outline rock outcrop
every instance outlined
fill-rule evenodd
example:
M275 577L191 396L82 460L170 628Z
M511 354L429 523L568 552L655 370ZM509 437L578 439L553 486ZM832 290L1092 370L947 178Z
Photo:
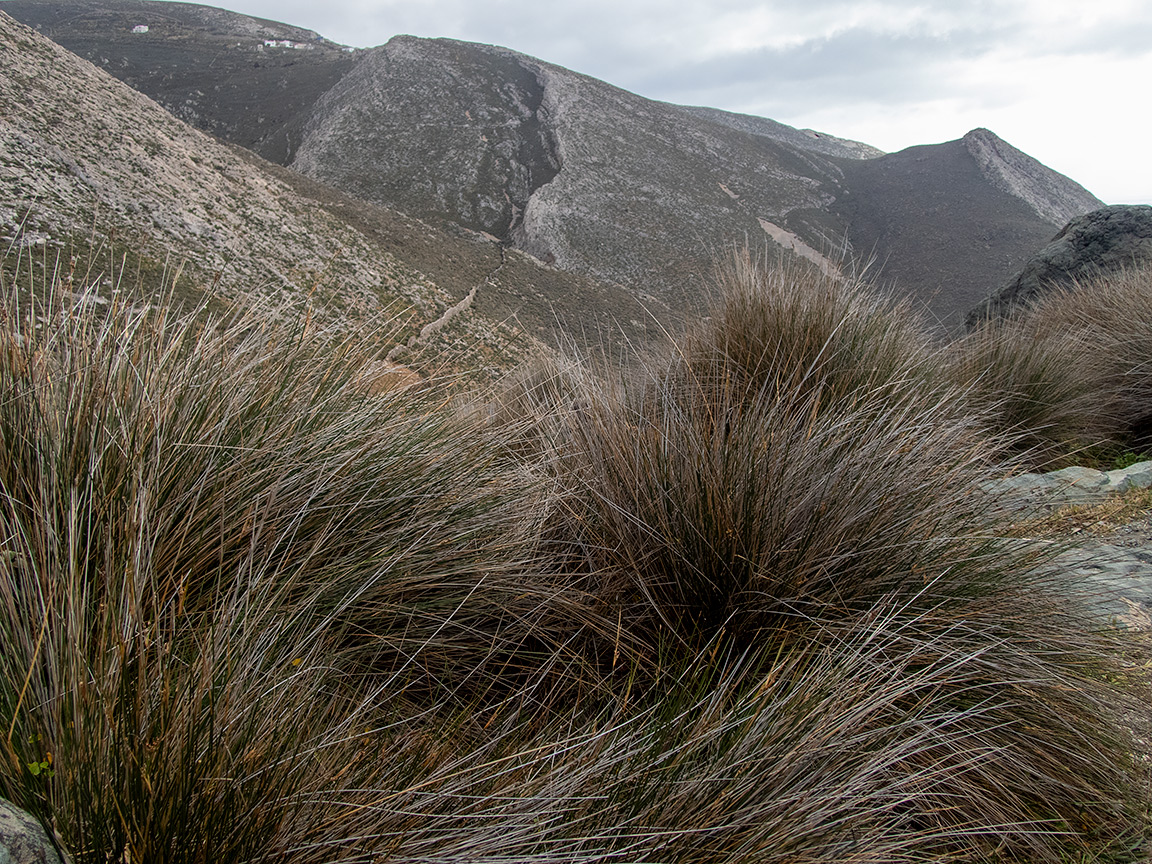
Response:
M70 860L66 854L62 856L40 823L29 814L0 797L0 864L67 864Z
M1152 262L1152 205L1117 205L1100 208L1071 220L997 292L986 299L969 313L966 321L970 327L985 319L1008 316L1013 309L1026 306L1051 289L1069 287L1076 283L1119 270Z
M1135 489L1152 487L1152 461L1143 461L1121 469L1102 471L1080 466L1075 466L1044 473L1025 473L987 482L983 486L985 492L997 498L1001 507L1011 512L1026 513L1047 508L1072 505L1097 504L1109 496Z
M1152 525L1146 517L1129 525L1115 536L1100 538L1090 531L1056 541L1056 556L1041 563L1044 578L1060 585L1060 589L1080 595L1096 624L1152 631ZM1010 519L1024 526L1033 518L1043 517L1070 506L1087 507L1103 504L1109 498L1132 490L1152 488L1152 462L1144 461L1123 469L1103 471L1077 466L1046 473L1028 473L985 482L983 489L994 498L994 505ZM1125 539L1126 531L1133 531L1134 536Z

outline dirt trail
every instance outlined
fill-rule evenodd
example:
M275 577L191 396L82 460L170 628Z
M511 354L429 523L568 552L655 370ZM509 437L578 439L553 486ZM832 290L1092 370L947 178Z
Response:
M469 309L473 302L479 289L483 286L491 283L505 266L507 262L507 253L505 248L500 246L500 263L482 280L471 288L467 295L459 301L446 309L440 317L424 325L418 335L411 338L407 343L394 346L389 352L386 358L387 362L397 362L397 358L403 351L413 349L421 345L426 344L429 338L443 330L452 320Z

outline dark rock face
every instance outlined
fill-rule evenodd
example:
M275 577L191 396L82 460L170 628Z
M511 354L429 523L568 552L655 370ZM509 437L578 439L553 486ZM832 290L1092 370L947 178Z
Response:
M1098 209L1072 220L1045 246L1023 265L1021 270L1000 290L971 311L966 324L973 326L983 319L1007 316L1013 308L1025 306L1053 288L1066 287L1076 282L1128 267L1152 261L1152 205L1116 205Z
M554 178L560 166L543 101L544 89L536 75L509 53L470 50L466 43L397 37L382 47L366 52L357 66L315 104L291 167L365 200L396 205L417 216L445 219L502 238L517 225L531 194Z
M4 799L0 798L0 862L15 864L65 864L68 860L67 856L62 857L42 826L29 814Z

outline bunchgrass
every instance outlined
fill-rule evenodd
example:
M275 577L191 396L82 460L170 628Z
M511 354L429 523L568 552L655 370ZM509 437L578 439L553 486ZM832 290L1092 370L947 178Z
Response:
M535 494L525 471L502 460L480 430L461 426L432 391L366 395L361 372L373 356L361 333L339 335L312 329L306 309L295 322L271 323L253 308L225 320L126 303L103 309L71 297L51 296L24 309L7 308L0 360L0 642L0 701L4 723L0 792L54 820L83 860L246 860L273 846L302 793L337 772L348 728L367 704L405 705L410 713L509 698L493 682L514 680L524 702L558 655L546 647L541 622L565 609L564 591L538 586L524 566L531 556Z
M969 387L974 405L987 412L996 430L1012 434L1013 448L1034 468L1050 469L1073 463L1095 463L1105 467L1128 451L1144 452L1152 444L1152 270L1136 267L1044 294L1008 318L984 323L956 344L953 365L956 379Z
M1051 470L1082 460L1084 452L1106 440L1111 430L1101 406L1094 359L1083 356L1080 343L1067 332L1038 333L1021 322L985 322L976 330L962 337L953 348L955 354L952 367L957 383L967 386L972 405L986 416L991 427L1008 443L1009 449L1030 467Z
M617 375L546 357L467 409L432 381L380 388L372 383L388 338L318 329L308 311L241 309L226 317L57 296L4 311L0 376L0 793L38 814L80 861L833 862L1138 860L1144 827L1132 744L1114 718L1127 697L1115 683L1115 636L1086 627L1076 599L1033 545L1006 538L978 488L1005 449L901 306L807 270L767 272L739 255L719 273L723 293L714 315L668 349Z
M882 294L858 281L831 276L800 262L782 263L770 267L746 251L737 251L718 262L714 279L718 295L709 318L689 328L676 351L689 388L717 388L718 394L745 393L754 398L778 399L798 404L811 397L821 410L852 405L889 406L917 396L939 376L939 358L911 306L893 296Z
M978 857L996 848L1054 861L1085 839L1083 829L1121 826L1130 780L1122 737L1108 719L1118 699L1101 679L1108 669L1109 637L1087 632L1069 587L1047 579L1037 548L1004 540L978 484L1006 466L988 457L999 449L965 388L950 386L930 370L946 363L907 321L906 311L855 283L837 283L815 272L758 273L739 258L724 274L726 293L715 315L677 347L626 377L585 380L584 395L557 408L569 418L550 464L561 497L547 528L555 560L583 575L600 611L650 652L628 683L640 705L664 699L663 668L738 655L754 679L788 657L790 681L831 676L830 668L860 650L883 685L865 675L837 687L828 735L847 740L881 714L877 735L895 734L860 766L884 792L862 792L851 806L889 820L910 857L956 848ZM818 801L837 796L835 771L815 756L801 773L803 793ZM925 781L917 793L887 804L896 775ZM916 709L930 714L913 738L901 739L899 717ZM807 723L815 703L786 707L784 722ZM850 851L817 853L815 861L874 854L866 842ZM605 668L620 664L620 647L604 645L598 658ZM873 695L900 693L879 715L871 712ZM782 826L774 842L783 849L792 837ZM923 673L933 683L918 691L912 682ZM874 860L898 860L889 847ZM704 811L695 801L680 816ZM798 745L796 759L813 755Z

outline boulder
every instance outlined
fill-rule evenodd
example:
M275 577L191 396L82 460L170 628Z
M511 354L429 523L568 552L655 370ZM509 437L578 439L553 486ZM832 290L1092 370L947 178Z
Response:
M33 816L0 797L0 864L68 864L68 857L61 854L40 823Z
M1078 466L1045 473L1026 473L985 481L980 488L994 499L994 506L1003 512L1022 518L1043 514L1065 506L1099 504L1111 495L1135 489L1152 487L1152 461L1143 461L1124 468L1105 472Z
M984 319L1006 317L1013 309L1033 302L1047 291L1124 268L1152 262L1152 205L1117 205L1102 208L1073 219L1044 247L1027 261L1023 268L1003 287L969 312L966 322L970 329Z

